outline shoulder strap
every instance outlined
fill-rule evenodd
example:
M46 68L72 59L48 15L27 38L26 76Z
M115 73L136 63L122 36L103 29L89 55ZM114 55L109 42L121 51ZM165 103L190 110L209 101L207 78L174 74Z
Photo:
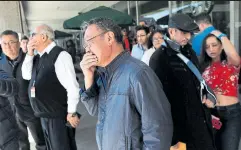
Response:
M202 78L202 76L199 71L193 63L187 58L182 54L181 53L177 53L177 56L183 60L190 69L195 75L201 83L202 82L205 80Z
M177 53L177 55L189 68L194 74L200 82L201 88L200 96L201 98L201 102L202 100L202 96L206 94L203 92L207 92L206 93L207 98L211 100L214 104L215 105L217 100L215 95L211 89L206 83L199 71L193 63L187 58L182 54L181 53Z

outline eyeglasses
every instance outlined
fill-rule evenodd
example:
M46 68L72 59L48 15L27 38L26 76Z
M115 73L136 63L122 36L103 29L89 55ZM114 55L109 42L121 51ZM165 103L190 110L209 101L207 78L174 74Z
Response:
M137 38L146 36L148 35L137 35Z
M4 42L2 42L2 45L5 46L9 45L12 46L18 42L19 41L9 41L8 43Z
M83 47L85 50L88 46L89 48L91 44L89 44L91 40L92 40L97 37L108 32L110 30L107 30L103 32L85 41L84 40Z
M153 42L156 42L164 38L162 37L158 37L160 38L153 38Z
M33 37L39 33L32 32L34 33L31 33L31 37Z

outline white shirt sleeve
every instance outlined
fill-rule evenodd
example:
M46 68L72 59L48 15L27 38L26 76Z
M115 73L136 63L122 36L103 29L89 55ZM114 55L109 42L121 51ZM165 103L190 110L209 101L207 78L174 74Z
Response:
M59 55L55 63L55 70L57 77L59 81L67 91L68 101L67 100L68 106L68 113L72 113L76 112L76 111L80 96L79 93L79 85L76 78L76 75L73 63L70 54L65 51L62 51Z
M22 65L22 69L21 67L23 79L27 80L31 80L32 70L33 64L33 60L34 56L29 56L31 55L26 54L24 61Z

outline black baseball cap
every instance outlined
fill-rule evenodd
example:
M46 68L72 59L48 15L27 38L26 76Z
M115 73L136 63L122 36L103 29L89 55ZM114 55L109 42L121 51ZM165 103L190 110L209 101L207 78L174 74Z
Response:
M169 18L168 27L171 28L176 28L182 31L188 32L192 32L198 29L198 26L193 19L186 14L180 13L176 13L178 14L173 14L172 17Z

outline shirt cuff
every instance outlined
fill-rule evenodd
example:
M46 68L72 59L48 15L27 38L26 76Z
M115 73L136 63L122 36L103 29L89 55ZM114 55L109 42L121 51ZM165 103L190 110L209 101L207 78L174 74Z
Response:
M29 61L33 60L34 56L35 55L31 56L27 54L26 53L25 59L28 63Z
M77 104L78 106L79 99L75 99L77 100L72 100L71 103L68 103L68 113L75 113L77 109ZM68 101L69 101L69 100L68 99Z
M81 97L82 96L90 98L93 97L98 96L98 94L99 90L97 89L99 89L97 84L94 82L91 86L91 87L86 90L85 87L83 90L85 91L81 93Z

